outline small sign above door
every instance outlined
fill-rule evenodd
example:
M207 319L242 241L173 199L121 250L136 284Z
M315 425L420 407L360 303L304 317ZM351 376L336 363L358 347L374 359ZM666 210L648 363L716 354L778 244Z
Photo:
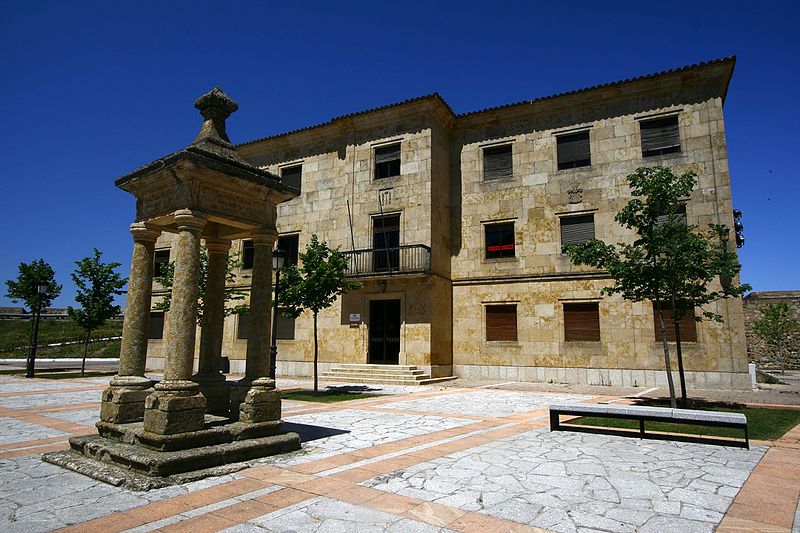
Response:
M349 320L351 328L352 327L356 327L360 324L361 320L361 315L358 313L351 313L349 316Z

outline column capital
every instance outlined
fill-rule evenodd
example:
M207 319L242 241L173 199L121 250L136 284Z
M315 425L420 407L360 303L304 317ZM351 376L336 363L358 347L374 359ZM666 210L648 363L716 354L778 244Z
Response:
M227 239L212 237L207 237L204 239L206 248L209 253L220 253L227 254L231 247L231 240Z
M175 212L174 216L176 224L180 230L198 231L202 229L206 223L206 216L201 213L187 209L182 209Z
M155 226L154 226L140 222L130 224L130 230L135 241L140 242L155 242L161 233L161 229Z
M251 231L251 237L254 245L267 245L272 246L277 238L278 234L276 229L268 228L258 228Z

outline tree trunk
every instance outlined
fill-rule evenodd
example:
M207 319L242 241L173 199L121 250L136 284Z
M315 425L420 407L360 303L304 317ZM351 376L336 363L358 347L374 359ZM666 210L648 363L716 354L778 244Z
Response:
M318 392L318 339L317 318L317 314L315 311L313 314L314 336L314 359L313 363L314 385L314 393Z
M678 361L679 378L681 390L681 406L685 408L688 404L684 370L683 364L680 328L678 320L673 319L675 334L677 359Z
M666 334L666 329L663 316L662 304L659 300L657 303L657 309L664 352L665 366L667 374L667 378L669 389L671 407L676 409L677 405L674 384L671 371L671 366L668 342Z
M81 377L83 377L85 372L85 367L90 337L91 332L89 331L88 331L84 340L84 350L81 369Z
M781 374L785 374L785 357L784 343L781 341L778 346L779 350L779 355L781 363Z

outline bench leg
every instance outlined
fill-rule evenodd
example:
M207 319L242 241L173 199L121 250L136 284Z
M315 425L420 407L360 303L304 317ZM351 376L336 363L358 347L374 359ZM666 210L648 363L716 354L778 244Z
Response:
M560 429L560 426L559 413L551 410L550 413L550 430L552 431L556 431Z
M744 427L745 439L746 449L750 449L749 447L749 443L748 430L747 426Z
M644 418L640 418L639 420L640 430L640 438L644 438L645 436L645 422Z

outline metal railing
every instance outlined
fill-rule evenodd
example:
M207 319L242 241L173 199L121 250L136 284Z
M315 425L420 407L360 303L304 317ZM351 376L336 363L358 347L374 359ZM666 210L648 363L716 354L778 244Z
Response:
M399 273L430 272L430 247L417 243L416 245L407 245L385 249L366 249L351 251L342 251L343 255L348 259L347 276L362 276L385 275Z

